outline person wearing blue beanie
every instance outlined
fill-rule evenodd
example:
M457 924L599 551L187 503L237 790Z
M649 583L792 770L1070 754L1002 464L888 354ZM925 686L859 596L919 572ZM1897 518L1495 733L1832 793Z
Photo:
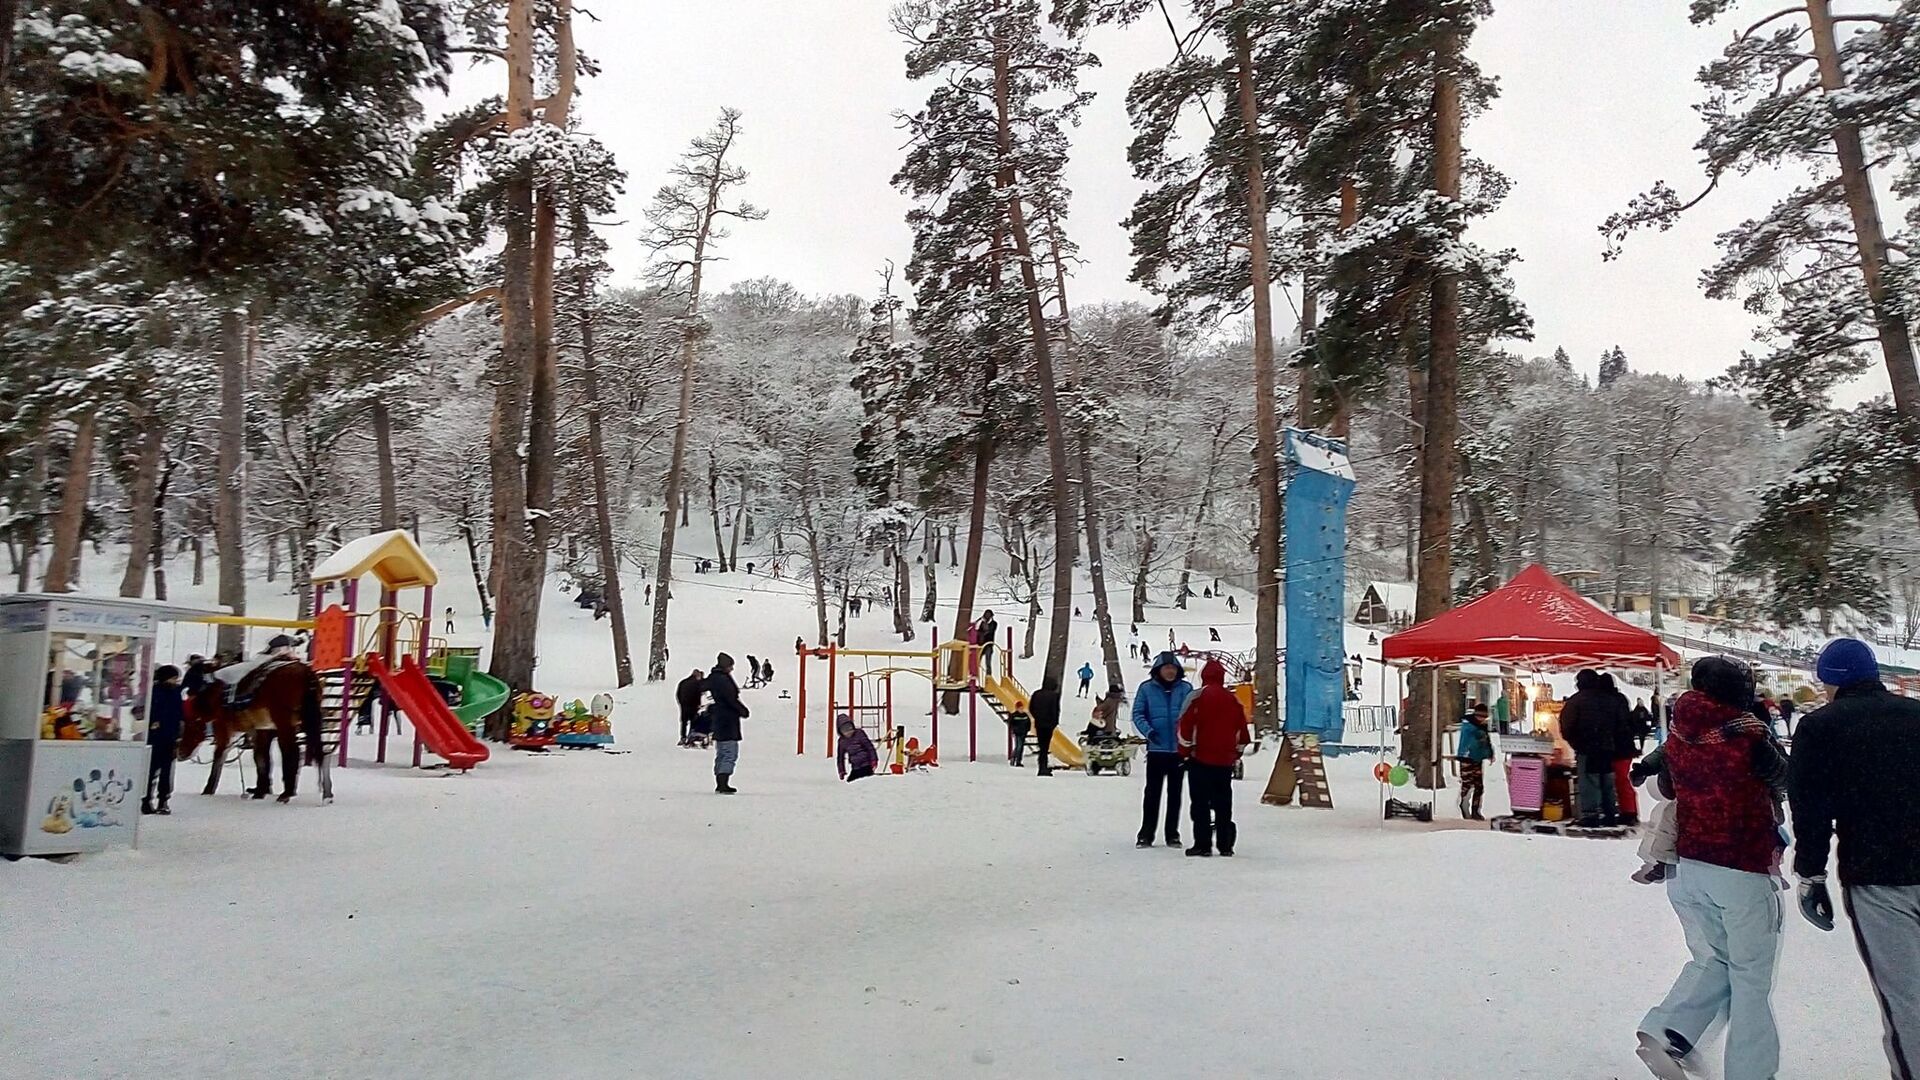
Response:
M1869 680L1879 681L1880 671L1872 649L1865 643L1857 639L1844 637L1833 640L1820 653L1816 667L1817 678L1824 684L1838 689Z
M1920 1077L1920 936L1912 930L1920 921L1920 801L1911 796L1912 777L1920 774L1920 701L1894 693L1883 685L1873 652L1864 642L1842 637L1825 646L1815 668L1831 702L1803 718L1796 732L1789 767L1789 793L1795 837L1794 870L1799 879L1799 905L1804 918L1822 931L1835 929L1835 905L1826 880L1830 846L1837 837L1841 904L1850 916L1856 944L1879 1004L1885 1033L1884 1045L1895 1079Z

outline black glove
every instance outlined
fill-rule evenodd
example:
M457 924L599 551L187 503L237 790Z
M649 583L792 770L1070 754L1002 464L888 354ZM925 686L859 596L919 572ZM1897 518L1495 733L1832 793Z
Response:
M1822 931L1831 931L1835 928L1834 909L1824 878L1818 877L1802 880L1798 892L1800 910L1806 920Z

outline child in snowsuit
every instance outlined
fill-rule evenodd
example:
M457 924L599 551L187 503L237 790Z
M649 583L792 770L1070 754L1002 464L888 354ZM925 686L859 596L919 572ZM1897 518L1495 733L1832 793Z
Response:
M1484 763L1493 757L1493 749L1489 733L1490 713L1489 708L1485 703L1477 703L1472 712L1464 716L1459 727L1456 757L1458 763L1461 786L1459 802L1463 818L1470 820L1484 820L1481 810L1484 791Z
M1012 742L1012 750L1009 764L1017 768L1023 766L1025 744L1031 727L1031 720L1025 711L1017 711L1010 714L1007 721Z
M1233 855L1237 832L1232 816L1233 767L1251 741L1246 713L1238 698L1224 687L1225 669L1218 661L1209 659L1201 671L1202 688L1187 698L1177 718L1178 750L1186 762L1191 820L1194 831L1193 844L1185 852L1189 856Z
M872 776L878 759L876 750L869 736L855 725L848 714L842 713L836 717L836 726L839 737L839 745L836 754L837 769L841 779L848 782Z
M1651 801L1648 812L1642 819L1642 833L1637 852L1643 865L1631 875L1632 880L1644 884L1656 884L1670 877L1677 864L1677 824L1672 800L1662 790L1660 774L1664 772L1666 764L1664 748L1657 748L1631 766L1631 777L1637 786L1647 780L1643 789Z

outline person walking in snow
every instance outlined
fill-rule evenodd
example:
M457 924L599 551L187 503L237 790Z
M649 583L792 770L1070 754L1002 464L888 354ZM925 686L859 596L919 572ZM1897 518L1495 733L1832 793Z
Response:
M1017 710L1010 713L1007 717L1011 746L1009 764L1016 768L1022 768L1024 763L1024 752L1027 738L1031 730L1031 719L1026 711Z
M1237 613L1238 609L1237 600L1231 595L1226 596L1226 605L1230 613Z
M1184 678L1184 669L1173 652L1163 653L1155 660L1151 675L1136 691L1131 716L1134 727L1147 740L1146 773L1142 823L1135 842L1140 849L1153 846L1154 833L1159 822L1163 790L1165 797L1164 839L1169 847L1180 847L1181 760L1177 738L1177 718L1194 689Z
M717 793L730 795L736 793L730 782L736 767L742 735L742 721L751 714L741 700L739 688L731 674L736 662L725 652L718 654L713 670L706 679L705 688L712 698L711 715L715 750L714 767Z
M1091 682L1094 675L1094 670L1090 662L1083 662L1082 666L1078 671L1079 682L1078 697L1084 698L1089 696Z
M1817 675L1831 702L1802 718L1788 768L1795 843L1793 869L1799 880L1799 907L1806 920L1825 932L1835 928L1833 905L1826 881L1830 840L1838 833L1843 904L1851 920L1857 947L1881 1009L1885 1048L1895 1080L1920 1078L1920 802L1913 797L1910 780L1920 773L1920 702L1892 693L1883 685L1875 656L1866 643L1844 637L1827 644L1817 663Z
M1041 687L1032 694L1028 703L1028 710L1033 722L1038 760L1038 776L1050 776L1052 771L1050 747L1053 735L1059 724L1061 708L1061 691L1058 679L1051 675L1044 677Z
M1188 778L1190 811L1194 834L1193 845L1186 849L1186 856L1209 857L1216 853L1230 858L1234 853L1237 831L1232 814L1233 769L1251 740L1246 713L1238 698L1224 688L1225 668L1218 660L1208 659L1201 669L1202 689L1188 697L1177 718L1177 741Z
M878 761L877 753L869 736L855 724L848 714L842 713L836 717L836 727L839 737L839 744L836 753L836 763L839 776L844 781L850 782L872 776Z
M1490 733L1490 710L1484 702L1478 702L1459 724L1456 753L1460 779L1459 803L1463 818L1469 820L1484 820L1482 809L1485 763L1494 756Z
M705 675L700 669L694 668L688 677L677 684L675 694L678 707L680 724L679 745L683 747L692 745L694 725L699 713L702 696L705 691Z
M1647 1013L1639 1025L1637 1055L1661 1080L1681 1080L1694 1074L1695 1048L1710 1026L1726 1016L1725 1080L1772 1080L1779 1068L1779 1038L1770 1002L1781 935L1782 906L1776 877L1782 845L1776 790L1786 779L1787 759L1765 723L1754 714L1753 672L1736 660L1711 655L1694 663L1690 690L1677 698L1665 753L1664 789L1672 795L1677 865L1667 882L1668 898L1680 920L1691 957L1664 1000Z
M848 604L849 612L852 617L857 618L861 616L861 600L856 596L849 599Z
M453 606L448 606L445 610L445 632L450 635L456 632L455 625L455 614Z

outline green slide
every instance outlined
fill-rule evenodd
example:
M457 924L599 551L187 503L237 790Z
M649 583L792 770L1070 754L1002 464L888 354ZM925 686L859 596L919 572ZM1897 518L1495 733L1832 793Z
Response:
M478 657L476 649L472 655L462 651L444 654L441 676L461 688L461 704L452 710L456 718L470 728L475 728L487 717L505 705L510 695L510 688L503 682L477 670Z

